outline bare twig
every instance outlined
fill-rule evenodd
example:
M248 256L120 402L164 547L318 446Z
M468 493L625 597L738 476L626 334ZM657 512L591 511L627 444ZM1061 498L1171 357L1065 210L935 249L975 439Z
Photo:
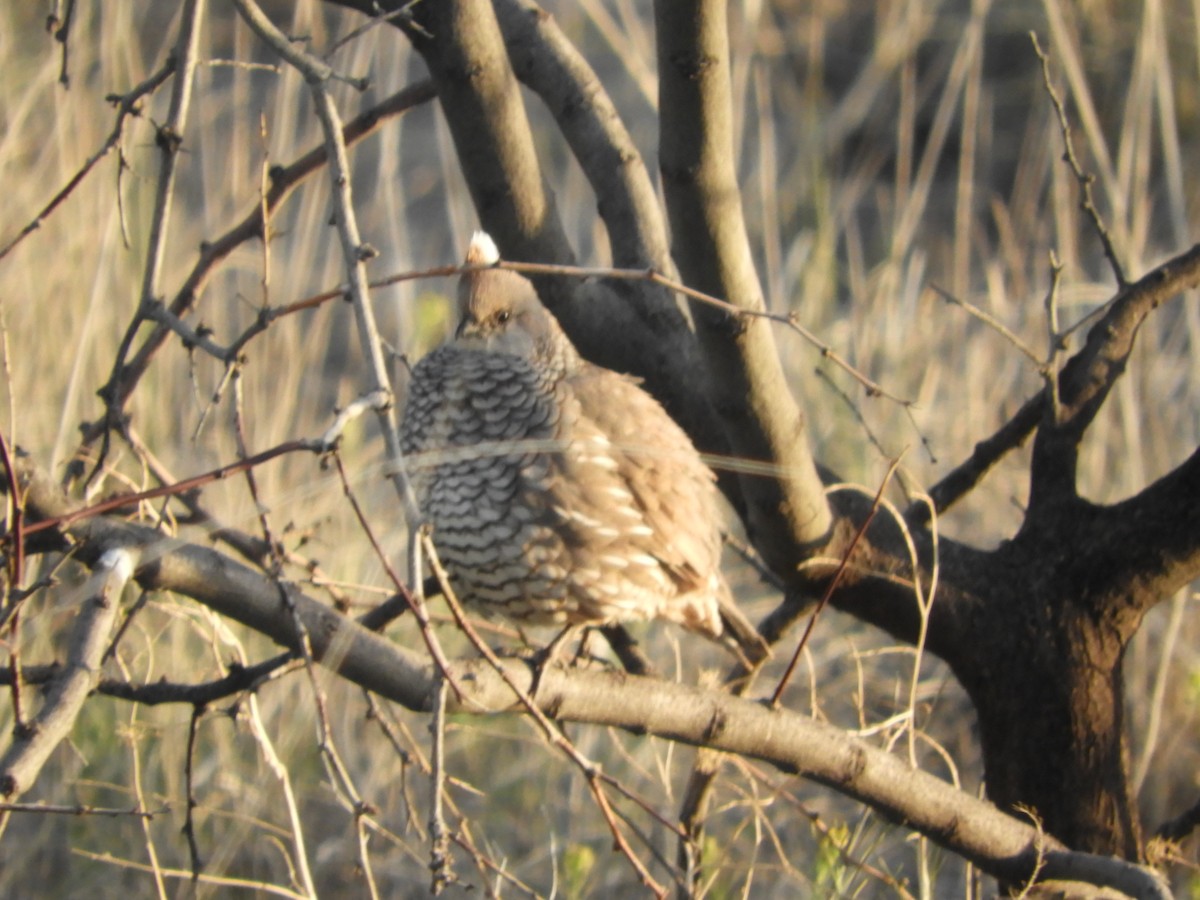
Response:
M160 306L159 285L165 255L177 166L191 100L193 81L199 46L200 21L204 11L205 0L186 0L181 10L179 32L173 52L176 63L168 119L158 128L156 142L161 152L161 162L153 212L151 217L139 309L122 340L113 372L119 372L135 335L152 310ZM111 381L101 391L106 404L104 438L88 481L96 477L103 469L113 429L120 427L120 415L115 403L118 386Z
M288 813L291 834L293 873L293 879L298 881L305 891L305 896L313 900L317 897L308 859L308 851L305 841L302 821L290 774L284 762L280 758L260 713L256 695L251 694L247 701L248 718L252 733L259 746L263 760L275 777L283 794L283 801ZM280 585L280 592L286 594L286 586Z
M287 651L251 666L231 665L226 676L204 682L186 684L163 680L140 684L109 678L101 678L94 687L98 694L146 705L181 703L202 707L236 694L255 690L265 682L286 673L288 664L296 661L296 654ZM49 685L62 670L59 665L38 665L25 668L21 674L28 685L37 686ZM12 669L0 668L0 684L9 683L13 676Z
M453 868L453 860L449 853L449 840L444 815L445 782L446 778L445 757L446 682L440 678L435 689L432 713L428 727L432 738L430 760L432 770L430 782L430 815L429 819L430 849L431 893L437 896L449 885L457 881Z
M514 679L498 657L478 635L468 621L441 565L432 542L427 535L422 534L421 540L424 554L440 584L443 596L453 615L458 626L467 636L486 661L514 693L523 709L529 712L549 743L562 751L581 771L597 805L605 820L613 837L615 848L622 853L635 871L644 886L661 898L666 896L666 889L653 878L639 857L634 853L614 816L612 808L604 790L598 766L583 755L550 717L546 715L527 690ZM532 685L535 690L540 680L540 676Z
M448 660L432 627L422 591L414 592L400 579L378 541L352 489L340 456L335 452L333 457L345 495L377 558L406 606L413 614L431 658L454 690L459 699L463 698L464 692L456 682L450 668ZM365 614L361 623L373 630L380 630L386 623L383 611L385 604Z
M265 15L253 0L234 0L234 5L254 31L277 53L304 76L310 88L324 135L333 199L335 221L342 247L348 280L348 294L353 307L363 353L368 362L367 393L390 396L392 392L369 294L365 263L376 254L360 237L352 200L350 169L341 119L326 85L334 73L326 64L295 47ZM392 481L402 501L410 531L418 528L421 518L409 480L400 446L396 413L392 402L377 407L379 423L383 434Z
M256 237L266 241L269 235L269 217L290 195L296 186L322 167L327 158L326 148L322 146L311 150L290 164L270 170L271 185L266 195L240 223L214 240L202 245L200 257L166 309L179 322L191 310L216 266L244 242ZM108 381L110 397L105 401L122 412L130 396L156 354L172 331L160 323L145 339L126 364L128 348L118 354ZM404 88L357 116L345 126L344 135L347 145L354 144L375 132L381 124L434 97L435 93L432 82L424 81ZM247 343L267 328L276 317L264 310L250 328L223 350L222 360L236 360ZM84 428L84 440L76 456L81 454L104 434L112 414L106 412L106 417ZM297 310L285 309L281 314Z
M902 398L890 392L853 366L830 345L824 342L801 324L795 313L780 314L771 312L763 308L740 306L698 289L692 288L677 279L668 277L652 269L622 269L501 261L496 267L533 275L557 275L584 278L592 277L625 280L645 281L662 286L727 314L735 320L764 319L789 328L818 350L822 356L844 370L863 386L869 396L880 396L906 407L912 405L913 401Z
M84 804L64 805L37 803L0 803L0 812L10 812L40 814L78 816L93 816L117 818L122 817L130 817L150 819L170 812L170 806L164 806L154 810L144 810L136 806L128 809L97 807Z
M1049 57L1040 45L1036 32L1030 31L1030 37L1036 54L1041 62L1044 85L1055 109L1064 143L1064 159L1070 167L1080 187L1081 193L1080 208L1088 215L1099 238L1117 283L1118 290L1125 288L1128 283L1114 247L1111 236L1095 205L1092 192L1095 176L1084 171L1076 155L1071 137L1071 131L1064 105L1053 84Z
M117 107L116 121L113 129L99 149L89 157L70 179L22 230L0 249L0 260L4 259L10 252L28 236L39 229L44 221L69 197L95 166L119 145L127 118L139 116L141 111L140 103L143 97L156 91L176 71L176 58L172 54L163 66L142 82L123 95L109 95L108 100Z
M239 889L267 896L281 897L287 900L312 900L312 895L293 891L267 881L203 874L194 881L200 885ZM145 864L107 854L95 853L86 850L72 849L74 854L83 858L138 872L152 873L152 868ZM186 881L193 881L193 875L190 871L172 868L162 868L159 873L165 878Z
M0 616L0 625L9 623L11 636L7 646L13 675L10 686L14 729L18 732L25 727L21 690L21 646L20 623L21 586L24 579L24 515L22 491L15 489L7 492L7 520L13 544L12 551L6 554L7 577L5 586L4 607ZM12 486L18 483L12 457L7 439L0 432L0 454L7 483Z
M833 595L848 567L857 545L865 534L874 518L882 502L884 492L899 464L899 459L894 459L880 484L869 512L847 546L820 600L813 610L792 659L776 687L771 699L772 708L779 708L782 697L798 664L804 649L815 627L818 617Z
M185 819L182 831L187 841L193 884L197 883L201 875L203 864L196 835L194 812L198 805L195 792L194 768L196 753L196 743L199 725L205 709L203 703L195 703L190 714L185 757L185 786L186 804Z
M1090 327L1084 346L1062 366L1059 376L1060 401L1077 406L1072 427L1082 434L1124 367L1116 363L1127 357L1141 324L1149 314L1167 301L1200 284L1200 244L1163 263L1117 294ZM1041 390L1025 402L1013 416L992 435L977 443L970 457L941 479L929 492L938 512L942 513L972 490L1001 458L1025 441L1043 420L1047 391ZM923 504L913 504L905 513L905 519L917 526L927 521L928 511Z
M1030 360L1041 371L1045 365L1045 361L1033 350L1004 324L986 311L971 303L958 297L935 284L930 284L931 289L946 301L963 309L972 316L980 320L999 334Z
M78 521L107 513L153 499L181 494L236 473L241 472L288 453L302 451L321 453L325 448L321 441L305 440L292 440L262 452L179 482L130 494L120 495L90 506L72 511L65 520L44 519L26 529L26 535L33 534L47 529L66 526Z

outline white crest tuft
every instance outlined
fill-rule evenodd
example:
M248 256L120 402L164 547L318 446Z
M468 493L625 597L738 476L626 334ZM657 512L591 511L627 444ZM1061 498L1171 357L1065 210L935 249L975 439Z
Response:
M500 261L500 255L498 249L493 239L485 232L480 230L473 233L465 260L468 264L481 265L492 265Z

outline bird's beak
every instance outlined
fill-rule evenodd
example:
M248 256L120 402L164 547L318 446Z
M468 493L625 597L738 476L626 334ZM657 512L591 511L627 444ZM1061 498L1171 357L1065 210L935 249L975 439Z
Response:
M476 317L468 313L461 318L455 333L455 339L459 346L465 349L487 349L490 342L489 336L485 331Z

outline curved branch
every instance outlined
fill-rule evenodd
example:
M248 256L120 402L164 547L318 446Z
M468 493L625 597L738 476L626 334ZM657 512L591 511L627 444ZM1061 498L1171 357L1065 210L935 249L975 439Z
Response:
M496 0L495 9L516 77L536 93L547 106L597 196L599 212L610 238L614 268L651 268L668 275L673 269L665 223L656 193L641 156L612 101L589 64L558 27L553 17L531 0Z
M1030 499L1027 520L1035 518L1042 507L1055 500L1076 498L1075 476L1079 442L1124 371L1139 329L1147 317L1165 302L1200 284L1200 243L1187 251L1159 266L1118 294L1102 317L1090 328L1084 345L1063 369L1059 381L1059 401L1057 409L1044 409L1043 424L1035 438L1031 463Z
M1200 244L1160 266L1117 296L1106 313L1090 330L1084 347L1067 362L1059 376L1060 404L1070 404L1066 408L1080 437L1095 416L1115 381L1121 374L1137 330L1144 318L1169 299L1200 284ZM993 434L977 443L970 457L943 477L928 493L940 514L970 492L1000 459L1017 447L1038 427L1046 413L1046 393L1042 391L1028 399L1012 417ZM1052 478L1046 468L1052 448L1043 445L1035 470L1034 481L1044 495L1047 480ZM905 518L915 527L928 524L929 512L925 504L914 504L905 511Z
M651 217L653 191L615 112L580 58L569 56L548 23L522 26L520 20L545 16L534 7L500 3L504 30L491 3L484 0L444 0L413 6L411 17L398 15L390 22L404 31L429 67L481 225L495 237L506 260L571 265L576 259L542 176L520 89L505 46L506 34L517 44L511 51L534 88L545 98L595 188L616 257L671 272L659 216ZM533 278L540 294L584 357L611 368L639 376L704 451L724 453L729 447L699 384L704 382L697 347L672 295L660 287L547 277ZM367 14L395 12L401 0L329 0Z
M448 673L464 694L447 698L451 710L479 714L520 712L523 708L511 684L534 696L540 709L560 720L610 726L763 760L787 772L804 775L871 806L889 818L905 823L1002 880L1018 883L1034 877L1083 879L1152 897L1168 897L1152 872L1128 864L1066 852L1053 838L864 741L789 710L777 710L724 692L619 673L545 667L537 677L524 660L505 660L503 674L481 659L451 662ZM430 710L441 677L436 667L420 654L397 645L289 586L290 604L282 603L279 583L211 549L168 539L153 529L118 521L91 519L69 527L78 559L91 566L115 551L128 552L140 560L134 576L144 589L170 591L188 596L294 650L301 643L298 621L311 645L313 658L360 686L418 711ZM35 471L26 476L27 511L32 519L67 516L71 505L51 480Z
M765 308L746 233L736 175L732 133L727 12L725 0L657 0L655 10L660 76L660 161L677 262L687 284L748 310ZM788 390L769 322L758 319L740 322L706 307L693 306L693 314L710 368L709 389L735 454L776 467L780 477L742 476L750 534L772 570L791 580L808 547L824 541L834 521L804 432L805 418Z

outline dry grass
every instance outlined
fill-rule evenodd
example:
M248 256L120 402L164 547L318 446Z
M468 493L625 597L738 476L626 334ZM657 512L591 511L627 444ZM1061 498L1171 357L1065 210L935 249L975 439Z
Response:
M873 486L901 450L909 484L930 486L1038 387L1037 372L1010 344L929 289L934 283L994 315L1036 349L1045 346L1050 251L1064 263L1061 315L1070 322L1109 297L1113 280L1060 158L1060 136L1026 32L1037 28L1070 97L1076 138L1126 270L1133 276L1191 241L1198 200L1183 167L1200 153L1196 3L1006 3L874 4L779 2L735 11L735 88L743 136L741 168L750 225L771 307L789 310L888 390L917 400L916 427L889 402L866 399L790 332L778 336L797 395L810 410L820 457L853 480ZM124 131L125 173L111 154L44 225L0 263L0 306L7 349L0 427L38 460L60 466L73 452L136 303L158 163L152 124L166 118L167 88ZM152 821L13 815L2 832L1 894L154 896L156 879L132 864L187 870L185 765L190 709L94 699L30 798L55 803L170 808ZM334 792L316 746L313 690L300 674L202 716L194 768L197 837L209 874L291 886L296 841L270 755L279 755L298 800L305 852L323 893L361 892L354 822ZM71 38L70 90L57 85L60 59L35 7L0 5L0 180L5 198L0 244L6 243L103 142L114 121L103 96L126 90L162 63L174 33L174 4L79 4ZM939 896L971 896L962 866L819 788L769 772L738 770L722 789L711 834L725 855L712 896L740 895L753 868L753 895L890 896L889 882L849 865L832 844ZM257 201L264 164L286 163L320 141L310 102L296 73L247 68L271 60L227 8L210 9L183 159L162 287L169 296L195 261L198 246L239 220ZM542 895L607 896L633 885L631 870L615 860L584 784L522 721L459 721L448 730L453 791L482 854ZM1149 320L1127 376L1088 436L1082 463L1085 494L1100 502L1124 497L1177 464L1200 440L1200 311L1193 296ZM357 211L379 275L455 260L475 220L439 116L428 107L386 127L354 152ZM1196 793L1200 756L1200 620L1193 591L1151 615L1128 655L1129 728L1144 820L1158 824ZM332 304L277 323L250 347L241 385L249 450L319 433L363 385L348 307ZM393 708L407 757L388 745L359 692L322 675L334 740L361 796L379 811L369 859L383 894L419 895L427 882L426 721ZM284 304L338 284L342 268L320 176L303 186L277 217L265 289L263 248L248 243L223 265L198 303L198 319L224 341L249 325L262 303ZM901 743L914 655L853 621L832 614L823 621L793 701L839 724ZM350 515L335 476L308 457L285 457L256 473L273 530L364 604L388 584ZM212 402L222 369L174 343L156 359L131 408L135 430L179 478L235 458L230 392ZM173 597L152 597L121 644L120 668L131 681L203 681L233 660L258 661L274 651L264 640ZM636 2L595 0L554 10L600 72L648 159L654 160L652 32ZM919 666L916 713L923 764L976 790L981 773L968 705L942 665L927 658ZM573 728L579 748L671 816L691 753L664 742ZM345 117L418 77L421 69L393 29L377 28L333 56L338 70L373 79L366 95L338 88ZM1019 520L1026 460L1019 452L941 524L947 533L986 545L1004 539ZM407 283L374 296L388 342L416 358L441 336L444 282ZM393 559L402 559L401 516L380 475L381 447L365 418L351 427L343 448L356 488ZM569 233L587 262L602 263L605 244L585 181L545 128L540 139ZM21 652L27 662L49 660L73 599L71 573L26 610ZM656 626L647 637L652 656L687 679L721 659L690 638ZM225 525L256 531L257 510L240 478L207 488L203 500ZM306 1L286 27L321 49L347 31L351 21ZM731 571L752 614L771 608L771 592L731 559ZM673 839L647 816L627 809L647 848L673 859ZM106 487L152 483L128 450L117 452ZM831 382L852 397L883 450L875 448ZM484 882L460 850L458 868L468 882ZM507 897L524 893L491 873L486 880ZM390 636L413 643L412 628L400 623ZM12 725L8 704L0 705L0 734Z

